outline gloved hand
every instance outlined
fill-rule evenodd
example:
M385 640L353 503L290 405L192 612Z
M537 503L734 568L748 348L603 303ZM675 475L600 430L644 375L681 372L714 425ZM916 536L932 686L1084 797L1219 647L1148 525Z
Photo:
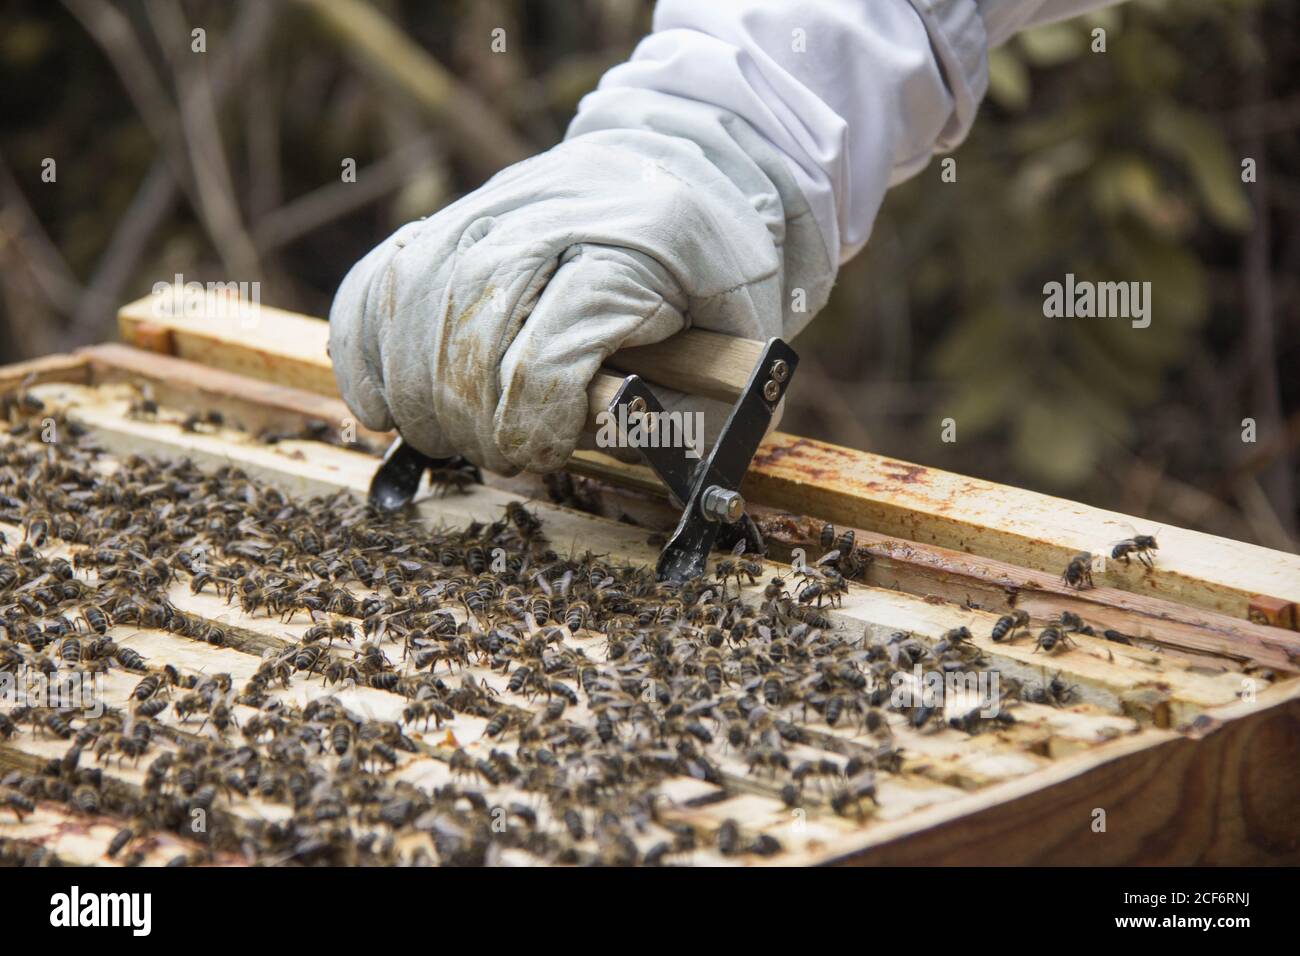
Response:
M807 211L781 160L747 125L723 109L649 91L628 93L620 109L622 128L594 129L501 172L478 190L431 217L405 225L353 267L340 287L331 310L330 350L342 398L367 428L395 428L417 449L437 458L459 454L495 472L560 468L574 450L587 417L586 387L604 359L618 348L657 342L691 323L710 330L763 340L786 330L787 278L801 272L807 309L795 319L800 326L824 301L834 274ZM797 234L815 242L791 270L784 245L792 207L801 220Z

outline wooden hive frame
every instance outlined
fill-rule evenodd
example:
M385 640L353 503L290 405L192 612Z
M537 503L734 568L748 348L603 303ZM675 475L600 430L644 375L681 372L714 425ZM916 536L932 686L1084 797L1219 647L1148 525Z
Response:
M765 523L776 558L812 544L823 519L852 527L873 561L833 616L837 626L877 636L904 629L931 643L950 627L969 625L980 648L1006 676L1038 681L1046 670L1028 641L996 645L987 637L992 622L1012 605L1028 610L1037 625L1065 609L1133 638L1129 645L1085 637L1050 663L1078 692L1078 701L1066 708L1021 704L1014 726L974 737L950 729L923 735L900 722L892 731L905 756L903 768L880 782L878 810L862 822L815 809L797 817L733 754L717 755L726 776L721 787L683 778L664 785L672 814L707 834L728 817L782 840L781 863L1202 863L1295 862L1300 856L1300 637L1294 629L1300 594L1300 558L1192 532L1164 528L1155 570L1109 567L1093 590L1075 591L1060 584L1059 569L1073 552L1132 534L1138 519L777 434L761 450L744 490ZM251 474L299 494L364 493L375 464L372 453L304 440L260 443L259 432L299 433L311 419L336 427L347 418L324 354L324 323L263 307L253 321L227 308L181 318L156 316L146 300L121 311L122 336L136 347L98 346L0 371L0 392L23 386L88 430L110 452L187 456L203 464L235 463ZM263 650L295 638L308 624L251 616L183 588L172 596L183 609L223 620L237 639L220 649L164 632L122 628L116 636L147 657L196 671L250 674ZM646 528L542 502L531 502L552 538L645 564L658 550ZM0 835L53 850L71 861L100 863L114 828L44 805L21 823L0 822ZM585 454L571 464L574 473L619 481L605 491L605 509L653 524L671 517L644 469ZM482 746L482 719L462 715L435 734L418 735L422 751L393 772L429 785L445 781L448 738L469 749ZM496 518L519 484L496 483L419 503L420 514L443 524ZM61 752L61 744L22 733L0 748L0 766L28 767ZM809 756L849 753L864 743L854 730L827 728L801 747ZM378 690L350 689L347 702L377 716L401 713L402 699ZM156 421L129 417L127 404L143 387L164 407ZM184 414L220 409L227 425L195 433L178 426ZM319 680L297 679L288 693L300 702L327 691ZM138 785L140 772L128 766L105 769L122 787ZM151 851L150 863L168 858L186 843L178 838ZM234 804L230 812L274 816L275 807ZM107 686L109 702L130 692L129 678ZM360 431L358 441L377 450L388 437ZM702 849L694 862L731 862ZM1106 832L1094 830L1097 808L1106 811Z

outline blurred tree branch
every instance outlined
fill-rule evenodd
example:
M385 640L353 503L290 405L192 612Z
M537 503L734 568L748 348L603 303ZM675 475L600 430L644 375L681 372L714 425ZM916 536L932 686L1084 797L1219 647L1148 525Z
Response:
M48 234L28 202L4 157L0 153L0 210L3 214L0 224L0 240L6 248L13 248L20 254L37 288L54 309L67 315L73 312L82 294L81 284Z
M410 177L416 164L434 145L434 137L427 135L410 141L380 160L358 171L355 183L333 182L288 202L260 219L254 227L253 238L259 252L266 254L284 246L302 236L378 200L400 188Z
M93 0L64 0L65 5L106 53L122 81L142 121L159 145L159 154L147 172L126 214L120 219L82 297L75 308L69 333L70 343L76 346L100 339L111 324L125 286L174 204L176 188L183 188L195 209L209 224L215 246L226 246L226 266L242 276L257 260L236 244L222 242L229 233L228 218L239 213L222 207L221 195L195 186L185 152L185 135L181 120L188 111L182 106L179 116L127 17L110 4ZM215 117L237 86L250 61L261 55L271 37L276 14L274 6L254 0L245 0L215 67L201 83L207 109ZM212 227L213 217L223 228ZM207 170L205 159L199 169ZM173 20L170 29L179 29Z
M294 0L300 5L310 10L359 67L385 85L408 98L449 134L449 142L461 158L483 179L535 152L502 121L498 113L474 91L460 82L429 53L414 43L383 14L362 0Z

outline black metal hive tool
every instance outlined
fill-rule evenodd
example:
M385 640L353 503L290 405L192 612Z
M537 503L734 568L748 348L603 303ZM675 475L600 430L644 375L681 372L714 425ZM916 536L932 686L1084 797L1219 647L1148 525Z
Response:
M749 521L739 489L744 476L793 377L798 361L797 353L781 339L769 339L758 362L707 456L692 462L685 447L643 446L639 451L668 488L675 502L683 508L678 525L661 553L656 569L658 580L679 583L704 574L707 557L723 527ZM627 416L663 414L662 406L640 376L627 376L610 405L611 414L618 415L621 407ZM751 540L758 534L755 528L749 534Z
M426 472L468 469L477 483L482 483L481 473L461 457L433 458L417 450L398 436L389 447L369 486L368 502L380 511L391 512L400 510L412 502Z

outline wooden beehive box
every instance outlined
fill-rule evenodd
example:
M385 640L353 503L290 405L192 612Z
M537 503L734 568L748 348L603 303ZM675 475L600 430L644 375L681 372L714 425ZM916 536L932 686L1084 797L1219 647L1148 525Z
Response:
M1111 562L1085 591L1063 585L1060 573L1071 556L1150 529L1137 518L785 435L773 435L759 452L744 489L780 559L800 548L815 559L822 523L853 529L867 559L861 579L828 615L837 628L871 641L902 630L931 645L951 628L968 626L980 651L1005 679L1032 685L1058 679L1074 691L1065 705L1018 703L1012 725L973 735L941 724L917 730L898 713L872 733L849 721L829 727L815 715L798 717L806 736L788 749L794 762L845 759L886 739L903 755L900 765L877 774L876 803L865 812L837 813L819 796L789 807L778 776L755 771L719 737L707 747L723 774L713 783L681 776L660 785L662 819L689 825L700 837L696 851L673 862L745 864L1295 863L1300 852L1300 557L1180 529L1161 528L1154 569ZM322 322L264 307L250 315L223 302L184 317L159 316L148 299L121 311L122 345L99 346L2 370L0 392L23 390L89 432L111 457L140 453L236 467L296 495L364 494L385 438L360 430L356 449L297 437L266 444L266 434L334 433L350 419L333 390ZM587 512L530 499L551 540L623 561L654 563L657 529L672 517L647 470L588 453L571 462L572 474L607 481ZM177 584L173 599L188 611L219 620L233 638L222 648L164 631L114 626L113 636L154 663L246 681L267 651L294 642L311 622L247 613ZM0 837L19 847L41 847L73 862L100 863L121 822L45 802L19 819L0 810ZM476 757L507 744L486 737L484 719L462 713L435 731L407 728L420 747L391 772L431 788L452 779L448 761L458 747ZM418 512L441 526L495 520L520 493L541 495L540 487L516 479L422 500ZM1037 630L1065 610L1079 615L1098 632L1049 657L1028 638L994 644L989 635L996 618L1014 608L1026 610ZM298 674L289 694L298 705L329 693L381 718L400 720L405 699L382 689L327 687L320 677ZM34 770L68 746L22 727L0 747L0 766ZM777 855L719 854L715 834L728 819L780 841ZM201 850L203 841L171 833L148 844L146 863ZM465 670L522 709L537 711L546 702L509 695L504 674L473 666ZM117 786L139 787L143 770L111 761L102 768ZM107 681L108 706L126 708L135 677ZM223 811L265 818L268 807L231 797ZM159 718L181 736L205 732L169 712ZM528 794L482 787L490 802L528 801ZM185 418L218 410L223 424L194 428ZM567 637L599 661L599 636ZM158 413L130 414L143 394L158 404ZM650 846L661 835L654 823L636 841ZM745 595L761 600L761 581ZM766 577L791 571L774 563Z

